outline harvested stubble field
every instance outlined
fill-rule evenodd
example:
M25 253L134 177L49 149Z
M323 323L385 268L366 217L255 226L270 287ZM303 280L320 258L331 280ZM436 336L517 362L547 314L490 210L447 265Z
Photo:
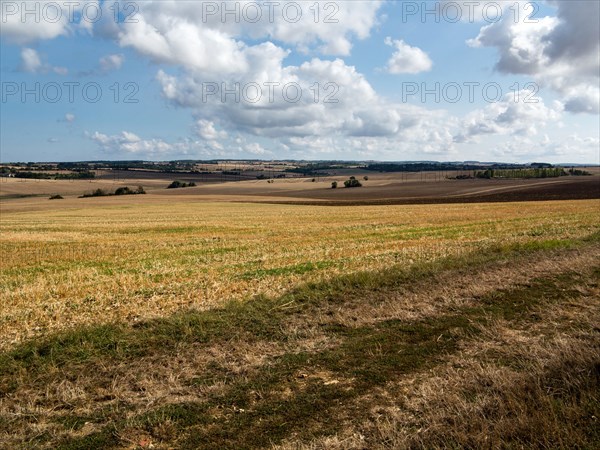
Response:
M600 202L596 200L518 203L341 207L163 201L124 205L108 199L85 208L3 213L0 223L1 279L0 448L298 448L511 447L594 447L600 443L598 420L600 289Z

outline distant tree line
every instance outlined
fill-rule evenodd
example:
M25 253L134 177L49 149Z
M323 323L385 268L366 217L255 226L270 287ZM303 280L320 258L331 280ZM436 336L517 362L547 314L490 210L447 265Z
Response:
M114 193L111 193L100 188L95 190L91 193L87 193L79 197L80 198L100 197L109 196L134 195L143 194L147 194L142 186L138 186L137 189L133 190L128 187L120 187L116 189Z
M504 169L487 169L484 171L475 171L474 176L477 178L483 178L487 179L496 178L520 178L524 179L537 178L553 178L568 175L563 168L555 167L550 168L517 169L508 170Z
M32 179L43 179L66 180L95 179L95 173L90 171L73 172L65 173L32 172L32 171L2 171L1 174L12 174L15 178Z
M196 183L194 182L190 182L174 181L166 188L171 189L182 188L191 187L195 187L196 185Z
M157 162L135 161L103 161L102 163L103 167L107 169L127 171L130 170L148 170L164 172L192 172L196 165L192 162Z
M299 174L306 177L317 176L327 176L330 174L325 172L321 172L322 169L309 166L304 167L290 168L285 169L285 172Z
M383 172L412 172L435 171L468 171L481 170L482 168L503 169L514 169L519 167L518 165L504 164L494 164L487 166L480 164L470 164L430 162L409 162L405 163L374 163L361 167L365 170Z
M413 172L430 171L453 170L473 170L481 166L462 166L448 165L436 163L372 163L374 164L369 164L364 167L365 170L383 172Z
M572 168L568 170L568 173L573 176L589 176L593 175L591 173L584 170L576 169Z
M264 174L261 174L255 177L260 180L262 180L268 179L272 178ZM285 173L281 173L276 175L273 177L279 179L283 178L286 178L286 174Z

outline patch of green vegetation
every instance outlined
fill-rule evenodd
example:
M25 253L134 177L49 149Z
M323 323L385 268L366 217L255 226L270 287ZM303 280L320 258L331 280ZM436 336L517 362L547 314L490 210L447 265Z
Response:
M56 418L56 422L64 426L65 428L73 430L80 430L87 423L91 422L96 419L91 416L67 415Z
M101 432L95 433L73 440L62 442L56 446L56 450L87 450L91 449L114 448L118 446L120 440L116 434L110 430L106 430Z
M243 273L239 278L246 279L250 279L263 278L271 276L300 275L310 272L327 268L332 266L334 262L328 261L320 261L315 263L309 262L285 267L266 269L259 269Z

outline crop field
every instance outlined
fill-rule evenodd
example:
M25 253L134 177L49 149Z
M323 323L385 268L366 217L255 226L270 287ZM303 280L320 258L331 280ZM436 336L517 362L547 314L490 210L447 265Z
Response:
M501 442L515 446L592 447L600 442L598 421L600 264L600 200L425 205L337 206L233 203L148 195L143 200L97 199L44 210L3 210L0 224L0 448L322 448L485 447Z
M485 251L485 247L547 240L581 238L594 232L600 223L597 200L568 203L533 203L522 209L513 204L501 205L488 204L433 207L426 206L338 208L302 206L192 203L116 206L39 213L4 214L1 222L2 282L2 348L32 334L41 334L77 325L118 320L134 321L171 313L183 307L206 309L221 305L229 299L246 300L257 294L277 296L303 282L316 281L363 270L379 270L395 264L406 265L446 257Z
M600 0L484 1L302 1L298 2L122 1L1 1L0 206L0 450L600 450Z

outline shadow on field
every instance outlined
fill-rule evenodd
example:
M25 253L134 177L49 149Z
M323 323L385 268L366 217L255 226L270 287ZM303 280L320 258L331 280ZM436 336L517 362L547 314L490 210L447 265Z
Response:
M0 437L12 436L14 445L76 449L121 447L125 445L188 448L262 448L290 441L300 443L335 434L348 427L360 427L378 406L376 392L408 376L414 376L441 365L474 340L485 338L485 330L498 321L524 327L551 305L573 302L586 295L585 286L597 286L600 270L597 266L580 273L568 270L532 280L527 284L496 290L462 306L451 308L426 318L359 321L355 327L329 318L350 305L370 307L376 293L384 297L406 287L422 285L439 273L471 273L491 265L527 259L550 258L557 252L575 252L599 245L600 232L580 241L547 241L489 249L485 253L447 259L406 268L396 267L378 273L362 272L300 287L276 299L257 297L247 302L230 302L222 308L203 312L185 311L169 317L136 324L108 324L74 330L28 342L0 355L0 400L5 403ZM599 442L598 430L589 421L598 416L597 394L599 386L598 340L589 343L588 357L562 360L560 365L529 379L524 368L523 383L493 388L504 406L480 415L453 418L469 424L468 434L453 423L421 433L415 428L403 446L484 446L494 439L510 446L546 447L560 442L590 447ZM195 360L177 383L179 394L145 403L122 395L97 396L97 392L109 392L119 378L166 375L158 370L164 362L176 359L182 364ZM79 393L66 400L64 391L48 388L68 384ZM366 437L365 447L385 447L375 435ZM225 357L197 359L220 349ZM32 402L36 413L25 413ZM553 391L543 391L551 383ZM515 419L506 423L507 414Z

